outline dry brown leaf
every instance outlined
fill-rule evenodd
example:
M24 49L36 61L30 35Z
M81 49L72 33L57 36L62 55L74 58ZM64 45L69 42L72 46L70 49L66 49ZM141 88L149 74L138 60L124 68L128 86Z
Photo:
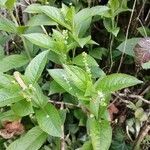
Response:
M108 109L111 121L114 119L114 114L117 114L119 111L117 107L113 104L111 104Z
M12 138L12 137L16 135L20 135L24 132L24 128L23 124L19 121L16 121L10 122L7 121L3 123L3 129L0 129L0 136L1 136L6 139Z

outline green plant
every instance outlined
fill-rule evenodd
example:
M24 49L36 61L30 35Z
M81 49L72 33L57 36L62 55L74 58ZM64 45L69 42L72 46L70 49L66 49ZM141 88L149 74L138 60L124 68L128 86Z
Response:
M119 90L142 83L143 82L134 77L126 74L116 73L107 76L93 57L85 52L84 48L90 49L91 46L99 44L92 40L90 33L90 26L94 16L98 16L104 18L104 27L116 37L120 29L116 26L115 19L116 15L119 13L127 10L126 4L120 5L125 7L119 8L120 4L117 0L116 3L110 2L110 8L106 6L97 6L83 9L79 11L73 6L67 6L63 4L61 8L46 5L34 4L28 6L25 11L33 15L25 26L21 26L13 15L12 10L12 6L7 6L8 0L4 5L9 9L13 22L3 17L0 20L0 29L2 32L2 36L6 36L6 40L10 35L14 41L15 37L20 39L19 44L15 43L16 48L20 43L24 46L18 49L24 49L24 51L20 50L20 54L14 54L6 57L1 50L0 56L2 59L0 63L0 107L5 108L0 116L2 122L5 121L21 120L24 116L29 116L33 123L33 127L24 135L10 144L7 148L7 150L19 150L23 148L29 150L35 150L40 148L46 140L49 137L59 143L64 139L64 126L66 115L66 111L63 109L64 105L72 107L78 107L79 109L74 112L76 117L83 123L86 127L88 135L83 146L79 149L107 150L110 146L112 138L112 129L110 123L109 115L107 109L111 98L111 94ZM63 105L62 107L54 107L55 101L50 100L49 96L56 93L65 97L66 92L70 97L73 96L76 100L72 102L55 103ZM43 82L50 84L50 88L49 95L45 89ZM47 66L53 63L58 64L59 65L53 69L51 69ZM46 25L52 26L52 31L46 29ZM84 51L77 54L76 52L78 49ZM51 80L48 76L48 73L55 80ZM3 41L1 41L0 45L3 45ZM58 149L60 144L56 144ZM13 70L17 68L17 72ZM38 21L39 19L43 21Z

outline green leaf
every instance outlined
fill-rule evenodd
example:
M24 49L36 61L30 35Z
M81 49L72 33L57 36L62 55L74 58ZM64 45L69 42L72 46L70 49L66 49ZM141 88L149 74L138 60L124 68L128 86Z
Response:
M90 26L92 19L93 16L97 15L101 15L102 16L107 10L108 12L108 7L104 6L95 6L97 7L87 8L83 9L76 14L75 13L74 20L74 32L77 36L80 35L78 36L83 37L85 34L87 30Z
M93 118L89 118L89 127L90 135L93 147L93 150L108 150L110 146L112 137L112 130L110 125L108 121L100 121L100 122L96 120Z
M76 66L73 66L69 65L71 66L64 65L64 70L65 70L68 77L70 81L72 81L75 86L79 89L83 91L85 91L86 87L86 82L88 77L86 73L80 68Z
M86 141L81 148L78 149L80 150L93 150L92 144L91 141Z
M8 111L1 113L0 114L0 122L9 121L13 121L18 120L21 118L11 110L8 110Z
M4 49L0 44L0 59L4 58L5 57L4 53ZM0 36L0 38L1 38L1 37Z
M32 106L31 102L24 100L20 100L22 101L17 102L11 106L11 107L15 114L18 114L20 116L26 116L34 112Z
M44 51L39 54L30 62L25 71L25 75L30 82L33 83L37 82L41 75L45 67L47 60L47 56L49 51Z
M120 90L127 87L133 86L137 84L143 83L143 82L132 76L124 74L118 73L114 74L113 74L103 77L103 78L98 80L95 84L96 89L100 91L109 92L109 93L114 92L118 90Z
M12 33L16 33L17 31L17 29L14 23L11 21L3 17L4 18L0 18L0 30Z
M114 133L112 143L110 149L111 150L132 150L133 149L131 145L133 143L128 144L130 143L126 142L126 134L121 130L123 129L119 127L115 127L117 128L114 128L114 131L115 135Z
M45 34L39 33L31 33L29 34L24 34L23 36L27 39L34 44L47 49L53 49L54 42L50 36Z
M29 13L43 13L47 16L51 18L52 20L61 25L69 29L71 28L65 23L65 20L61 12L61 10L55 7L50 6L46 6L34 5L35 4L28 6L26 10L25 11Z
M61 128L61 119L57 110L53 105L49 104L47 104L44 108L36 111L36 117L39 125L42 130L46 132L50 135L58 137L61 137L62 133Z
M26 55L22 54L18 55L20 54L15 54L13 55L8 56L4 57L1 61L0 59L0 72L6 72L12 69L15 69L21 67L25 65L29 62L29 60Z
M150 69L150 60L149 62L143 63L142 66L143 69Z
M107 56L108 52L108 50L107 49L102 47L98 47L98 48L93 49L89 51L89 55L90 55L95 58L101 60L102 60L102 56Z
M30 96L31 100L30 98L29 101L32 100L34 104L38 107L39 107L43 108L48 102L48 97L44 95L40 86L36 83L34 84L30 87L31 92L32 91Z
M1 107L12 104L13 103L17 102L23 99L23 97L18 94L20 93L15 93L7 90L5 89L0 89L0 107Z
M0 87L5 88L10 88L11 84L12 86L12 81L14 81L14 78L11 76L6 74L0 73Z
M4 6L7 0L0 0L0 6Z
M118 34L120 30L120 28L118 27L114 27L112 24L112 23L111 19L106 18L106 19L103 20L104 25L107 31L111 33L112 33L116 38Z
M89 55L85 53L81 53L83 54L80 54L74 58L73 59L73 63L79 66L86 68L88 66L90 68L91 72L93 78L96 78L101 76L105 74L99 67L98 63L96 62L94 58Z
M128 39L126 43L126 45L125 52L124 53L133 57L135 56L134 51L133 50L135 46L141 38L130 38L132 39ZM121 44L116 48L122 52L124 51L124 48L125 41L121 43Z
M150 29L147 27L143 27L145 26L137 28L138 31L143 37L150 36Z
M75 35L82 37L84 36L87 30L90 26L92 17L91 10L90 8L87 8L83 9L76 14L75 13L74 20L74 31Z
M65 91L54 79L50 84L49 95L51 95L57 93L64 93Z
M10 144L6 150L21 150L23 147L23 150L40 150L38 149L42 146L46 139L48 135L44 132L37 126L35 127L30 130L23 136L12 143Z
M57 23L55 22L47 16L46 16L42 14L37 14L39 15L35 15L28 21L27 25L30 26L35 26L48 25L57 25Z
M78 55L74 58L73 59L73 63L79 66L85 66L86 64L84 63L87 63L89 67L90 66L98 66L98 65L94 58L84 52L83 53ZM84 61L85 59L86 61L87 62Z
M65 69L52 69L47 71L49 72L49 73L56 82L64 89L69 93L74 96L80 96L78 95L82 96L81 95L83 96L84 94L85 93L80 90L71 82L66 73L64 70Z
M14 5L14 2L15 4L16 0L7 0L5 4L8 10L9 8L9 10L13 9Z

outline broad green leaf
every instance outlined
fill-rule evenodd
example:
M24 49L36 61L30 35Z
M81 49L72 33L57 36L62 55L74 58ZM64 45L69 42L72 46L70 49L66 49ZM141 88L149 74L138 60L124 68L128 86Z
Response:
M17 29L14 23L11 21L5 18L0 18L0 30L12 33L16 33L17 31Z
M34 26L47 25L57 25L57 23L52 20L47 16L42 14L39 14L34 16L28 21L27 25L30 26Z
M88 123L89 123L89 127L90 135L93 147L93 150L109 150L110 144L111 144L112 134L112 130L110 125L108 121L100 121L96 120L93 118L89 118Z
M12 69L15 69L21 67L25 65L29 62L29 60L26 55L22 54L18 55L20 54L15 54L13 55L8 56L4 57L1 61L0 59L0 72L6 72Z
M25 116L30 114L34 112L32 106L31 102L24 100L20 100L22 101L17 102L11 106L11 107L15 114L17 114L19 116Z
M147 27L143 27L145 26L137 28L138 31L143 37L150 36L150 29Z
M79 66L87 66L85 65L92 66L98 66L98 65L94 58L84 52L83 53L78 55L74 58L73 59L73 63Z
M143 63L142 66L143 69L150 69L150 60L149 62Z
M107 19L107 18L103 20L104 25L107 31L111 33L112 33L116 38L118 34L120 29L119 27L114 27L112 24L112 23L111 19Z
M13 142L8 146L6 150L22 150L20 149L27 150L39 150L40 148L46 140L46 138L49 136L44 132L37 126L28 131L25 135Z
M39 4L32 4L28 6L24 11L28 13L41 13L41 10L40 12L39 7L41 7L41 5Z
M0 0L0 6L4 6L7 0Z
M94 58L89 55L85 53L81 53L83 54L80 54L74 58L73 59L73 63L79 66L86 68L88 66L89 67L93 78L96 78L101 76L105 74L99 67L98 63L96 62Z
M49 73L56 82L64 89L69 93L74 96L79 96L79 95L81 96L82 95L83 97L84 93L85 92L83 92L76 87L70 80L68 77L68 76L64 70L65 69L52 69L47 71L49 72Z
M14 2L15 4L16 0L7 0L5 4L8 10L9 8L9 10L13 9L14 5Z
M80 150L93 150L92 144L91 141L86 141L81 148L78 149Z
M94 6L96 7L91 7L91 10L92 16L98 15L103 16L105 13L109 11L109 8L106 6Z
M53 105L49 104L47 104L44 108L36 111L36 117L39 125L41 129L50 135L57 137L61 137L62 133L61 128L61 119L59 114L57 110Z
M0 122L9 121L13 121L18 120L21 118L11 110L8 110L8 111L0 113Z
M89 55L90 55L95 58L101 60L102 60L102 59L103 56L107 56L108 52L108 50L107 49L102 47L98 47L98 48L93 49L89 51Z
M75 86L79 89L83 91L85 91L86 87L86 80L88 77L86 73L80 68L76 66L73 66L69 65L71 66L64 65L64 70L65 70L68 77L70 81L72 81Z
M30 97L31 99L29 101L31 100L37 107L39 107L43 108L48 102L48 97L44 95L40 86L36 83L34 84L30 87L31 92L32 90Z
M89 41L90 43L91 37L92 36L86 36L88 37L80 38L76 38L76 40L82 49L86 44L88 44Z
M78 36L79 35L81 37L83 37L85 34L87 30L90 26L92 17L91 10L90 8L87 8L83 9L76 14L75 13L74 20L74 34Z
M25 71L25 75L30 82L33 83L37 82L41 75L45 67L47 60L47 56L49 51L44 51L39 54L30 62Z
M14 81L14 78L9 75L1 73L0 74L0 87L7 88L8 88L12 85L12 81Z
M119 4L120 6L119 1L120 0L110 0L109 2L109 6L110 4L112 14L114 14L117 9L119 9Z
M49 95L51 95L57 93L64 93L65 91L54 79L50 84Z
M70 28L65 22L65 20L61 12L61 10L55 7L49 6L41 6L40 8L41 12L48 16L49 17L54 21L59 24L67 28L67 29L71 29Z
M75 34L81 36L79 37L83 37L85 34L87 30L90 26L92 19L93 16L98 15L103 15L107 10L108 12L108 7L104 6L95 6L97 7L87 8L83 9L77 13L74 17L74 32Z
M120 44L120 45L116 48L122 52L124 51L124 53L133 57L135 56L134 51L133 50L135 46L141 38L130 38L132 39L128 39L126 43L125 52L124 49L125 41Z
M2 46L0 44L0 59L4 58L5 57L4 52L4 50ZM0 36L0 38L1 38L1 37Z
M118 73L114 74L108 75L104 77L103 78L98 80L95 84L95 88L100 91L109 92L109 93L114 92L118 90L122 90L121 89L136 85L137 84L143 83L143 82L132 76L125 74Z
M54 42L50 36L45 34L39 33L31 33L29 34L24 34L23 36L27 39L34 44L47 49L53 49Z
M111 150L132 150L133 149L131 145L133 144L131 142L130 144L126 142L126 135L123 131L122 128L118 127L116 127L115 129L114 127L114 131L115 135L114 133L112 143L110 149Z
M13 103L17 102L25 98L23 98L23 97L19 95L20 94L16 92L16 93L8 91L9 90L4 89L0 89L0 107L1 107L12 104Z
M34 5L35 4L28 6L26 10L25 11L29 13L43 13L47 16L51 18L52 20L61 25L69 29L71 28L65 23L65 20L61 12L61 10L55 7L50 6L46 6Z

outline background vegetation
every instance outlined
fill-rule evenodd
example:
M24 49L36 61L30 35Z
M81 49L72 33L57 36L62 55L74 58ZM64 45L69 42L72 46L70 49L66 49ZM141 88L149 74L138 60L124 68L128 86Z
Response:
M150 146L149 126L150 100L149 87L150 49L150 2L147 0L111 0L107 1L89 0L21 0L0 0L0 129L0 149L15 150L93 150L129 150L148 149Z

